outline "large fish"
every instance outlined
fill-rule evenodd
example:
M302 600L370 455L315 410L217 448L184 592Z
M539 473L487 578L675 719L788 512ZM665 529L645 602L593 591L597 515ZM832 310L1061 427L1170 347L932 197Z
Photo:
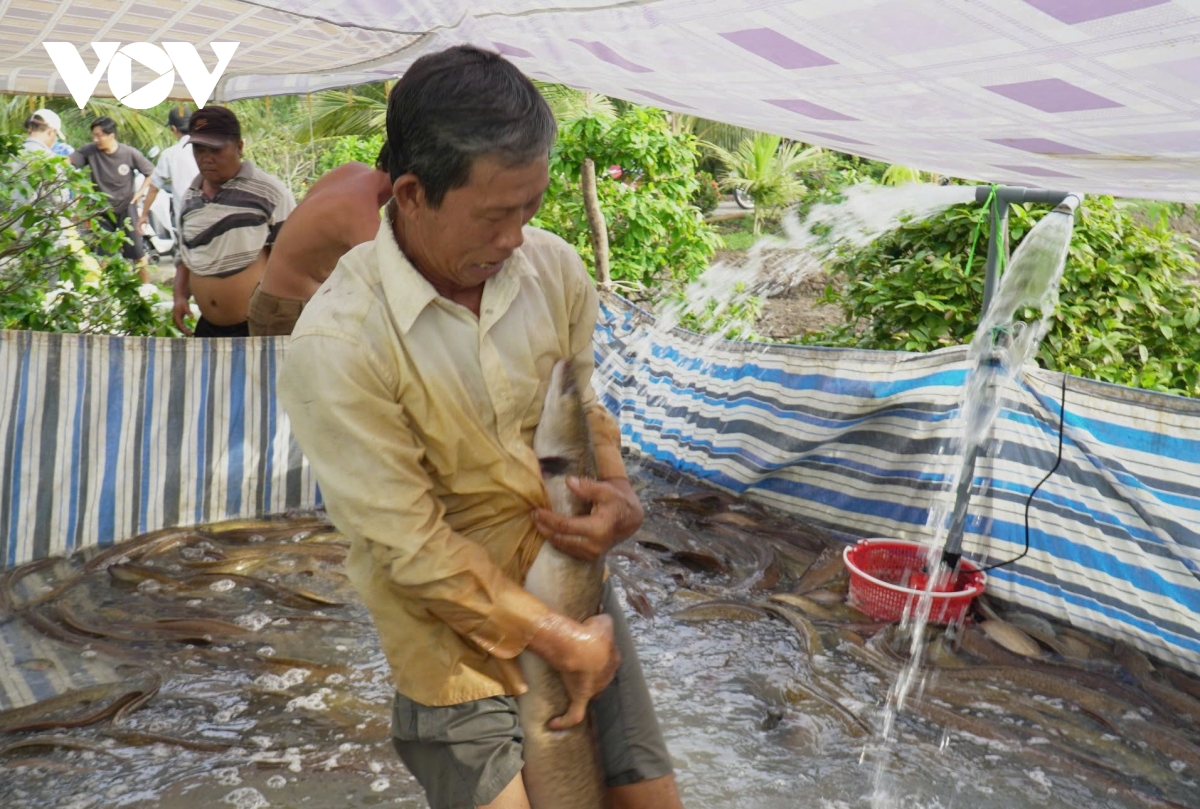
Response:
M560 732L547 729L548 721L565 713L570 702L559 675L542 658L525 651L518 659L529 690L518 699L520 719L525 734L523 778L532 809L600 809L607 804L596 736L590 716L574 728ZM539 460L552 511L573 516L588 514L592 505L574 494L565 483L569 476L596 477L596 466L592 439L571 362L562 359L554 364L540 422L534 433L533 448ZM555 611L581 622L599 613L605 560L587 562L565 554L545 542L526 576L525 588Z

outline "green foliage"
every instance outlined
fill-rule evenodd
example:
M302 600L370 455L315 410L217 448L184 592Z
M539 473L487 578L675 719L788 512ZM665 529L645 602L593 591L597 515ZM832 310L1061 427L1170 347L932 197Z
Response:
M584 117L614 117L618 114L615 102L602 94L575 89L564 85L550 83L534 80L534 84L547 102L556 120L560 125Z
M350 136L337 137L326 142L316 164L316 179L330 170L346 163L357 161L373 167L381 149L385 135L381 132L370 137Z
M302 98L299 102L298 114L291 123L290 132L296 143L307 143L314 140L355 136L364 138L384 134L386 129L387 96L390 91L391 82L366 84L351 88L324 90Z
M61 158L23 151L17 138L0 135L0 328L145 336L178 336L170 319L170 302L152 285L143 285L133 267L118 255L98 257L92 254L117 249L125 235L80 226L108 208L107 197L95 190L86 171L73 169Z
M692 202L702 213L707 213L715 209L719 204L721 197L720 189L718 184L710 173L701 170L697 175L697 189L693 195Z
M805 186L797 173L806 165L816 160L823 151L818 147L805 148L803 144L796 142L783 143L779 136L760 133L741 142L736 151L730 152L714 144L706 144L706 148L714 154L724 167L725 173L720 182L723 188L740 188L749 193L755 204L754 219L755 233L760 234L763 220L777 216L781 208L796 201L805 192Z
M315 142L298 143L293 135L293 127L311 122L314 114L310 99L296 95L276 98L252 99L230 102L228 106L238 117L242 129L244 145L244 157L251 160L257 167L276 177L291 189L298 200L314 179L320 148Z
M551 182L534 224L556 233L576 247L594 273L594 261L580 184L580 172L584 158L593 158L597 168L597 196L608 227L611 277L614 283L627 292L688 281L704 270L720 241L690 201L698 186L694 141L690 136L672 134L662 111L633 107L618 118L605 115L581 117L563 124L550 163ZM627 173L621 180L612 179L605 170L610 165L621 165Z
M720 334L723 339L729 339L751 341L763 339L754 328L763 311L765 301L759 297L750 295L744 283L735 284L732 293L720 301L716 297L708 298L700 312L685 312L679 320L679 326L697 333L710 334ZM684 303L682 295L677 292L667 298L680 306Z
M1110 197L1088 197L1076 221L1054 321L1037 358L1047 368L1120 384L1193 396L1200 395L1200 297L1192 279L1198 267L1181 239L1165 227L1138 223ZM970 274L966 267L972 234L982 211L976 206L958 206L938 217L904 226L835 268L846 272L846 285L827 289L827 300L842 305L849 324L804 338L805 342L881 349L923 351L970 341L981 314L988 227L985 220ZM1010 237L1014 246L1043 214L1015 206L1010 209Z
M888 165L888 167L881 178L882 185L894 186L910 183L922 182L921 172L913 168L896 164Z

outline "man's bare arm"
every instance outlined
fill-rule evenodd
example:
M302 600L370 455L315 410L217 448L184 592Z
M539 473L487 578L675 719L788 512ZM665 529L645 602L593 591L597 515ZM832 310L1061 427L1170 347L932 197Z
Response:
M193 332L185 324L184 319L190 312L190 270L181 262L177 262L176 271L173 287L174 299L173 320L178 329L188 336L192 336Z

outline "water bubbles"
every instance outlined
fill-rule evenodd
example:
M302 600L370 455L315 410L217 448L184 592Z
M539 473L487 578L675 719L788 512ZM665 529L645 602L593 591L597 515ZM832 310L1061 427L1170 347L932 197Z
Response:
M305 681L310 674L309 670L301 668L292 668L282 675L270 673L263 674L254 680L255 685L267 691L284 691Z
M1182 774L1187 769L1187 765L1184 761L1178 760L1172 760L1169 765L1172 771L1177 774Z
M377 774L382 773L383 765L377 761L373 761L368 764L368 767L372 773Z
M240 703L233 706L218 711L214 716L214 720L219 723L228 723L241 714L249 707L246 703Z
M258 631L272 622L272 618L263 612L259 611L255 611L245 614L239 615L234 619L234 623L245 628L251 629L253 631Z
M271 805L257 789L250 787L242 787L231 792L222 799L223 803L232 805L236 809L265 809Z
M152 593L160 591L163 587L162 583L154 579L147 579L138 583L136 590L140 593Z
M237 767L227 767L215 770L213 774L216 778L218 783L223 786L239 786L242 782Z
M1036 769L1026 771L1026 775L1034 782L1048 789L1053 789L1053 783L1045 773L1039 768L1034 768Z
M370 785L371 791L378 793L387 790L390 786L390 782L386 777L382 777L374 780Z
M210 584L209 588L215 592L223 593L231 591L238 585L231 579L220 579Z
M273 741L269 736L258 735L250 737L250 741L254 744L263 749L269 748Z
M266 782L267 786L277 790L287 785L287 777L277 774L270 777Z
M322 687L316 692L306 697L300 697L290 700L285 708L285 712L292 712L298 709L303 709L313 711L325 711L329 710L329 706L325 702L325 697L333 693L331 689Z

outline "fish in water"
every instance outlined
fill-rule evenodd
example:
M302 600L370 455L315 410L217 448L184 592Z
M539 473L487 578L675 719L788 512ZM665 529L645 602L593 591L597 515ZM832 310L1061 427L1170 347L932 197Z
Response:
M573 728L556 732L547 728L548 721L565 713L570 701L558 673L537 655L524 651L518 659L529 690L518 698L519 715L525 736L523 777L532 809L601 809L606 803L597 741L590 717ZM576 377L568 360L559 360L553 367L541 417L533 439L533 449L539 460L552 511L576 517L590 512L591 504L572 492L566 482L569 476L594 478L597 474L593 445ZM526 576L525 589L560 614L581 622L599 612L605 559L588 562L563 553L548 543L544 543Z

